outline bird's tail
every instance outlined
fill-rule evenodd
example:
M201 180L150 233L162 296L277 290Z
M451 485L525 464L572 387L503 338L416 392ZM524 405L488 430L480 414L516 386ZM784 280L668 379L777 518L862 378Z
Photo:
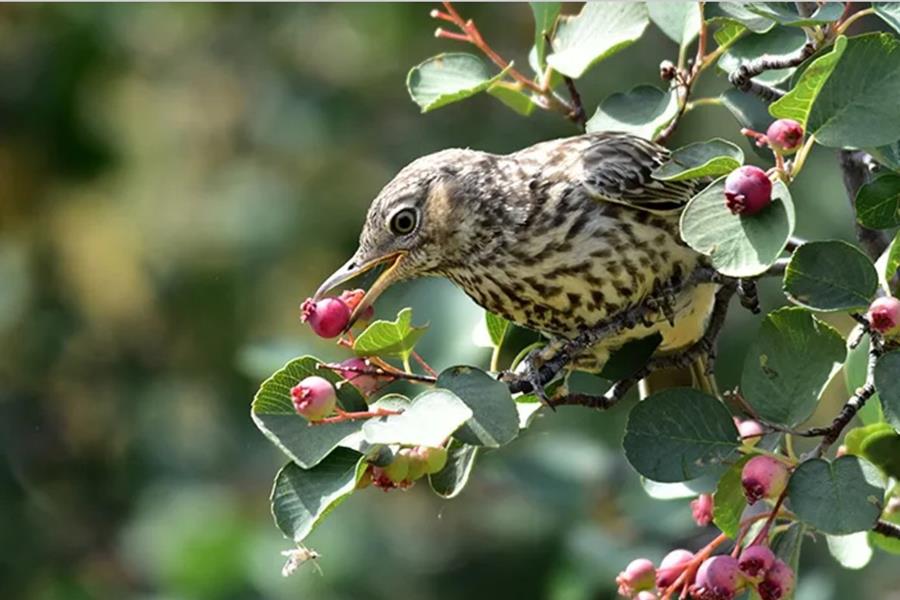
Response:
M715 379L709 368L709 359L707 355L703 355L684 367L657 370L639 382L640 399L644 399L650 395L666 389L677 387L692 387L715 396L719 395Z

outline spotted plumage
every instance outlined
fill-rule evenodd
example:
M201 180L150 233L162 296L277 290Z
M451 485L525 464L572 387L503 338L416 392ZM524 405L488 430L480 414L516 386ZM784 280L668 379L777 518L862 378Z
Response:
M388 257L399 257L391 270L388 283L420 276L446 276L481 306L516 323L554 337L569 338L674 285L689 274L703 259L680 241L678 230L680 210L700 185L695 182L664 182L653 179L650 172L668 158L667 150L646 140L622 133L597 133L541 143L505 156L465 149L447 150L418 159L402 170L380 193L369 209L357 253L322 289ZM690 288L676 298L674 326L661 314L657 321L603 342L578 361L581 368L598 369L610 351L628 339L658 331L663 335L663 351L682 347L701 337L715 292L711 286ZM415 225L406 232L409 218Z

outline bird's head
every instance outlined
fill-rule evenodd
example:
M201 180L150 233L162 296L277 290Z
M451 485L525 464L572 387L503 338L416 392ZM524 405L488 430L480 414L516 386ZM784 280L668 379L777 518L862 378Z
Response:
M452 149L443 151L420 158L406 167L382 189L369 208L356 252L346 263L324 281L313 298L319 300L336 287L381 265L387 266L351 314L350 324L393 283L421 276L437 274L451 261L458 261L471 241L472 202L476 202L480 178L487 155L469 150Z

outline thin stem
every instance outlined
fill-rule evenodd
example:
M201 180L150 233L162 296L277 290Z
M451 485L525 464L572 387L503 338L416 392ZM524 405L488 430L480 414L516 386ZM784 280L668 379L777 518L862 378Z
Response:
M763 527L751 543L751 546L761 543L767 537L771 527L774 522L779 511L786 497L787 489L785 489L779 496L770 514Z
M401 379L423 383L433 384L436 380L435 376L421 375L413 373L408 373L395 369L389 365L390 369L386 369L379 367L375 367L369 368L348 366L332 363L319 363L316 368L323 368L338 372L349 372L373 376L377 378L392 379ZM374 358L370 359L374 364Z
M702 98L698 98L687 103L685 111L688 112L700 106L723 106L723 101L718 97L704 97Z
M835 35L843 34L853 23L862 18L869 15L875 14L875 9L870 7L857 12L852 15L835 27L834 31Z
M411 353L412 357L429 375L433 377L437 375L436 371L416 352L413 350Z
M798 152L795 159L792 164L789 175L791 180L795 179L801 171L815 143L815 136L811 134L806 141L803 146Z
M388 416L394 416L402 414L403 411L399 411L379 408L373 411L366 411L346 412L336 408L336 416L330 417L308 422L310 426L316 426L326 424L330 424Z

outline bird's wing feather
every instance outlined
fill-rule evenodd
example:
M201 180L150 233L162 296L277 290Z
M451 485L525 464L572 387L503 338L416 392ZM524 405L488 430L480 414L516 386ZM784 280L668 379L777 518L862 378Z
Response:
M709 180L671 181L661 181L652 178L651 172L669 158L669 151L660 145L629 134L606 132L589 136L589 144L582 155L583 171L583 184L588 193L600 200L623 204L639 209L657 213L677 213L697 191L707 184Z

